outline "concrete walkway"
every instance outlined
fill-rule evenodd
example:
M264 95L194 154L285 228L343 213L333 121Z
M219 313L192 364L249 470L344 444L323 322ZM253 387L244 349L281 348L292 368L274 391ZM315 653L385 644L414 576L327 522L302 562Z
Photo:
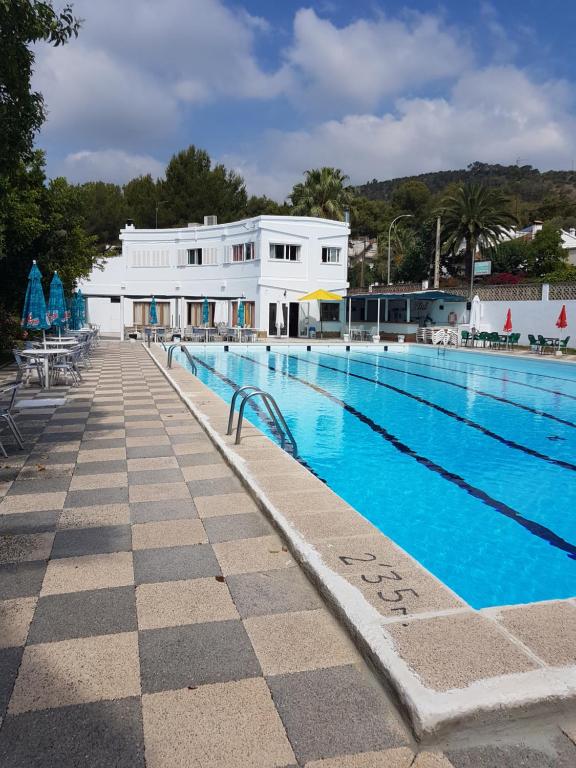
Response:
M64 407L43 409L17 418L27 439L27 452L19 452L5 440L11 457L0 464L0 717L0 765L4 768L95 766L106 768L259 768L297 766L312 768L460 768L475 766L543 768L576 765L575 734L551 724L531 729L529 743L512 733L495 740L483 735L439 747L417 748L396 708L267 521L140 344L103 343L81 387L58 393L68 397Z

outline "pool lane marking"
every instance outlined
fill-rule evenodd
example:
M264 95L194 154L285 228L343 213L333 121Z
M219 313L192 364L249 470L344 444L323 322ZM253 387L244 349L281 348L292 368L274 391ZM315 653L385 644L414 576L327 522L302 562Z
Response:
M241 385L237 383L197 356L191 354L192 359L212 373L235 391L239 389ZM259 404L252 399L248 403L262 420L262 421L268 425L272 432L280 441L282 437L277 428L275 423ZM323 478L300 456L294 459L307 469L322 482L327 485L327 481Z
M375 422L369 417L331 393L318 386L295 375L249 357L245 355L230 351L229 353L303 384L323 396L335 403L365 424L399 451L458 487L504 516L514 521L534 535L550 544L550 545L567 553L570 559L576 560L576 546L565 540L549 528L527 518L506 504L492 497L482 490L470 484L463 478L415 451L383 427Z
M441 379L412 371L409 371L379 364L369 361L354 359L349 356L345 358L339 355L322 351L316 354L343 360L349 359L360 364L367 365L404 374L408 376L412 376L442 383L450 386L472 392L479 395L517 408L560 423L572 428L576 428L576 423L561 418L547 412L524 404L519 403L497 395L462 384ZM359 352L363 354L372 356L371 353Z
M505 381L507 383L540 391L570 399L576 400L576 396L536 385L510 379L503 379L500 377L474 371L473 375L494 380L500 382ZM405 362L415 365L432 367L447 371L451 371L465 375L470 372L460 370L456 368L428 363L422 363L409 359ZM473 365L494 370L501 370L510 373L515 373L524 374L528 376L535 376L546 377L546 374L535 374L503 368L486 366L478 363L470 363ZM404 359L405 355L398 355L388 351L387 355L397 360ZM576 380L565 379L554 377L548 377L556 380L565 381L571 384L576 384ZM427 356L409 353L406 356L417 357L423 360L429 360ZM382 356L369 352L360 352L363 354L380 358ZM457 364L466 365L466 361L452 361Z
M282 355L290 359L296 360L361 380L372 383L413 400L443 414L480 432L486 436L499 442L510 448L520 451L533 457L572 471L576 471L576 464L554 458L504 437L492 431L478 423L445 408L422 397L384 382L355 373L324 364L312 359L308 359L292 355L286 355L277 351L276 354Z

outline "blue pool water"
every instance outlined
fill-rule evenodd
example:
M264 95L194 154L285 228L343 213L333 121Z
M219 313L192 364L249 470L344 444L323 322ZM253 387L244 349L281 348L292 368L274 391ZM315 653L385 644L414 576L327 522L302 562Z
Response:
M228 353L221 346L189 346L198 364L198 377L229 403L235 387L253 383L274 395L297 440L300 456L331 488L475 608L576 596L576 366L484 355L421 347L353 347L349 353L341 346L313 346L310 352L301 346L231 346ZM261 412L250 409L249 420L275 439L271 427ZM187 367L186 358L178 352L181 364Z

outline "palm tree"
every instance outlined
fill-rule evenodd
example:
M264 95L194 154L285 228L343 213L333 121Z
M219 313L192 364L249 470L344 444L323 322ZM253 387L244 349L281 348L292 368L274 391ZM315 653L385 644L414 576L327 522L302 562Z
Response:
M344 220L344 210L350 207L353 197L351 191L343 186L348 181L348 177L339 169L328 167L322 168L305 171L305 181L297 184L293 188L290 198L293 208L293 215L311 216L336 220Z
M444 198L439 211L442 218L443 238L448 250L456 255L460 252L464 243L466 277L470 278L473 273L473 265L478 247L495 248L508 229L517 222L516 217L510 212L508 201L499 191L480 184L465 184Z

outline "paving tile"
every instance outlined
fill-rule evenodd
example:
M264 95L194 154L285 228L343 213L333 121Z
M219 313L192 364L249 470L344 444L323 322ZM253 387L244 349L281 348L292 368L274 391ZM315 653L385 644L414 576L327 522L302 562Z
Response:
M182 473L186 481L212 480L211 479L234 477L232 470L223 462L211 463L195 465L183 467Z
M97 443L101 440L107 440L117 438L125 438L126 434L124 429L106 429L100 430L96 429L90 430L87 429L83 435L83 439L89 441L93 441Z
M140 459L145 458L168 457L174 456L174 453L170 444L165 444L163 445L142 445L127 448L127 453L128 459Z
M44 465L48 467L54 464L58 465L62 464L66 465L75 464L79 452L78 451L60 452L45 452L31 453L30 456L26 462L26 468L35 467L39 465Z
M225 582L217 582L213 576L209 578L149 584L143 584L137 587L136 594L138 617L139 629L150 629L188 624L237 619L238 615Z
M128 459L128 469L131 473L145 471L155 470L178 469L178 463L176 457L172 455L173 456ZM182 475L178 478L182 480Z
M242 514L250 512L256 512L258 508L255 503L246 492L208 496L197 497L195 502L199 515L203 518L224 515L229 515Z
M201 768L273 768L294 764L294 756L264 680L257 678L202 686L193 690L184 689L152 694L143 696L143 710L147 768L162 768L191 766L190 756L194 755Z
M135 523L144 523L158 521L177 519L186 519L198 517L195 505L191 498L179 500L135 502L130 504L131 519Z
M18 482L25 480L29 481L34 480L37 484L37 490L47 490L44 486L44 481L60 478L70 478L75 468L75 463L55 463L48 465L39 462L28 465L21 469L18 478Z
M42 478L41 483L37 480L16 480L12 485L8 492L8 496L12 496L25 494L50 493L62 491L67 491L70 483L70 477L54 477L52 478Z
M391 705L372 676L364 669L359 670L356 666L345 666L269 677L268 681L273 698L299 762L305 764L309 761L357 752L378 751L393 747L407 746L407 736Z
M181 483L185 480L179 467L175 468L153 469L148 469L140 471L130 471L128 477L130 486L143 485L164 484L169 483Z
M0 722L5 714L10 698L21 660L23 651L20 647L0 649Z
M74 475L71 480L70 485L70 491L120 488L128 486L128 476L127 472L111 473L101 474L86 474Z
M545 745L518 742L513 744L492 744L459 749L446 749L446 757L450 761L446 768L493 768L572 768L576 763L576 747L565 738L559 738ZM445 768L442 764L430 768ZM421 768L428 768L425 764Z
M182 467L201 466L215 464L220 464L222 460L219 454L214 450L206 452L183 453L177 454L177 458L179 466Z
M25 512L60 510L63 508L66 497L66 492L57 492L53 493L36 493L23 495L9 496L5 497L0 503L0 515L5 514L15 514Z
M261 513L252 513L224 516L211 517L204 520L204 526L210 542L224 542L239 539L253 538L273 534L273 528L263 517Z
M536 663L516 645L505 637L493 623L473 613L466 613L428 619L414 620L386 625L386 632L390 634L398 653L420 678L425 686L441 691L456 688L462 688L480 679L527 671L537 668Z
M51 766L59 768L139 768L145 767L140 699L133 697L114 701L103 701L54 709L30 712L6 718L0 736L0 764L5 768L47 768Z
M4 564L11 563L18 563L30 561L46 560L49 558L55 533L26 534L17 535L7 534L0 535L0 563Z
M345 632L325 608L319 610L286 613L247 618L243 621L265 675L274 675L355 663L360 662L360 656Z
M142 689L146 693L260 676L261 670L245 630L240 621L230 620L139 631Z
M60 530L56 534L52 551L52 558L80 557L78 556L125 551L130 551L132 547L131 536L131 527L127 524L117 526L93 527L78 529Z
M93 475L104 475L110 473L123 473L127 472L127 463L125 459L120 459L118 460L109 460L88 462L77 464L74 473L75 476Z
M256 572L287 568L294 564L294 561L281 540L277 535L218 543L214 544L213 548L224 575Z
M236 607L242 617L265 615L295 611L306 611L320 608L324 605L319 595L298 567L293 567L280 570L227 576L227 583Z
M129 490L129 498L130 502L179 500L190 500L190 493L187 486L184 482L178 482L174 483L158 483L147 485L131 486Z
M407 747L401 747L375 752L366 752L314 761L306 763L305 768L415 768L414 755L411 749Z
M220 567L212 549L209 544L200 544L192 546L183 546L141 550L133 552L135 580L137 584L184 580L221 575Z
M206 543L208 539L202 523L199 519L183 519L135 524L132 528L132 541L134 550Z
M126 503L129 499L128 487L108 488L104 487L98 489L69 491L66 496L65 507L77 507L92 506L106 504L111 504Z
M4 534L39 533L55 530L56 524L60 513L57 511L50 511L46 512L32 512L0 516L0 536Z
M4 565L0 565L0 600L3 600L22 597L35 596L39 594L46 570L46 561L36 561L27 563L15 563Z
M140 695L137 632L72 639L57 642L26 646L10 703L9 712L13 714L29 711L109 699L114 699Z
M541 659L552 666L571 665L576 664L576 605L565 602L553 602L530 605L501 611L497 620L507 628L513 635L517 637Z
M177 436L171 436L169 440L172 446L174 454L178 456L191 455L196 454L201 455L205 455L212 450L220 462L221 458L214 448L212 443L207 438L192 440L192 436L179 435Z
M212 479L189 481L187 484L192 497L219 495L229 493L233 493L242 490L242 486L239 480L235 476L231 477L217 478Z
M41 592L41 596L130 585L134 583L132 556L128 551L108 554L100 554L74 558L65 558L49 561Z
M80 453L83 455L78 457L78 461L92 461L121 459L126 458L126 442L125 438L109 438L105 439L91 440L84 439L81 444L81 448ZM100 452L91 454L92 450Z
M36 598L30 597L0 601L0 649L20 646L25 644L29 627L34 611L36 604Z
M411 768L454 768L454 767L447 757L440 752L432 752L428 750L421 752L416 756Z
M126 525L130 523L130 509L128 504L102 504L102 505L79 507L69 509L65 508L60 514L58 522L58 530L77 528L100 527L119 525Z
M135 631L137 627L134 586L84 591L43 597L39 600L30 629L28 644L45 643L74 638Z
M49 433L45 432L38 436L38 445L45 446L49 444L60 443L75 443L79 438L78 433L71 431L59 431L56 433Z

